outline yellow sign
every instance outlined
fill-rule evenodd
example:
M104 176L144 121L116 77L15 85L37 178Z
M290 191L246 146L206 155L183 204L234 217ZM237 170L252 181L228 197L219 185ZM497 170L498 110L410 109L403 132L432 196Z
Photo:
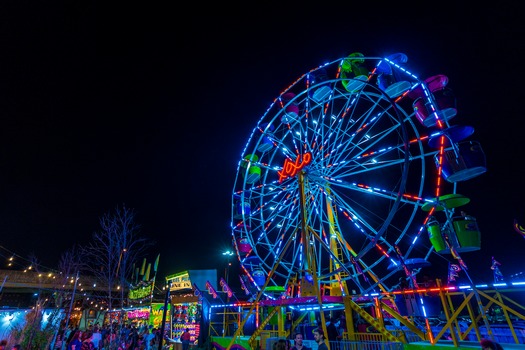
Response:
M176 291L186 289L192 289L192 285L191 281L187 272L173 276L170 276L165 279L170 283L171 287L170 286L170 291Z
M171 285L170 291L185 289L192 289L192 286L190 281L183 281L179 282L173 282Z

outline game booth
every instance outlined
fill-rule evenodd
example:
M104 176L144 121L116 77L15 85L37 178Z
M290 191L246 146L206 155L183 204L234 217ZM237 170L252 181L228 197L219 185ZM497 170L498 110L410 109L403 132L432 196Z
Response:
M208 329L209 323L204 316L208 311L209 306L199 289L205 289L207 285L217 286L217 270L188 270L182 272L167 276L166 281L169 287L169 301L171 320L170 322L171 338L178 342L174 345L174 349L179 349L180 345L180 336L187 327L191 335L190 342L190 348L206 342L208 334L208 332L203 330ZM166 330L167 326L168 322L166 322Z

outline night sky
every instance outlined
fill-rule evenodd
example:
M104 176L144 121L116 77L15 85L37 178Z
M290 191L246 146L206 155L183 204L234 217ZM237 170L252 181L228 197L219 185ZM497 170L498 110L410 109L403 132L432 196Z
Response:
M357 51L379 57L402 51L408 56L408 65L421 76L445 74L457 98L458 114L453 124L470 125L476 129L471 139L480 141L487 159L488 172L458 185L458 192L472 199L464 210L476 217L482 234L482 250L462 255L475 279L492 281L491 256L499 260L504 276L525 271L525 239L512 229L514 218L525 225L523 111L525 72L523 61L525 50L525 5L500 3L498 8L465 9L452 5L430 11L427 4L407 8L342 5L318 3L314 9L303 3L293 8L265 4L248 4L234 9L189 5L190 9L142 3L140 7L128 4L110 9L94 3L51 5L39 1L30 5L13 2L1 5L0 104L2 126L0 130L0 242L2 255L9 251L27 259L33 254L48 268L56 268L60 255L75 244L85 244L99 227L99 217L121 205L134 209L143 234L156 242L150 258L160 253L160 275L191 269L217 268L221 275L225 264L224 249L231 249L231 196L238 162L249 135L272 101L293 81L312 68Z

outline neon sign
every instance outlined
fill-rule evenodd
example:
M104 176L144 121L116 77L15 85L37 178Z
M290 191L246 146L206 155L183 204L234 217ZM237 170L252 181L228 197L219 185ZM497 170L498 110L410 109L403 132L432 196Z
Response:
M307 152L302 157L299 154L294 162L288 159L285 160L282 171L278 171L279 177L279 183L288 177L292 177L296 175L299 170L303 169L307 165L311 163L312 159L311 153Z
M129 311L127 314L129 319L130 318L138 318L145 319L149 318L150 312L149 314L149 310L135 310L133 311Z

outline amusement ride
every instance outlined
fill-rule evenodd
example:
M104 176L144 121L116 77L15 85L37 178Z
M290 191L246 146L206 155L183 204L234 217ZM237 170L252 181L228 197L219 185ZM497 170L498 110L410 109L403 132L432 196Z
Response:
M416 274L436 257L454 261L468 275L462 254L480 249L480 231L475 219L460 210L470 199L459 191L459 184L487 172L486 161L480 142L470 140L474 127L451 123L459 118L454 94L445 75L418 77L408 66L408 57L401 52L384 57L371 57L355 51L347 56L319 66L302 75L276 97L252 130L239 160L232 196L232 240L242 272L241 283L247 293L254 294L248 314L255 314L261 305L297 305L313 303L321 309L336 299L341 301L345 310L352 309L380 328L354 301L356 296L389 294L399 289L400 274L413 290L420 288ZM239 320L239 326L234 337L242 334L243 320ZM259 319L258 326L262 330L268 323ZM479 307L482 320L486 311ZM321 322L326 323L322 311Z

